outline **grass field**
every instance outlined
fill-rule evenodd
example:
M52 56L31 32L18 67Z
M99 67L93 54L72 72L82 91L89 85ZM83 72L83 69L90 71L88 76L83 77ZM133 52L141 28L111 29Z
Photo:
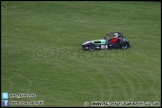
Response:
M84 102L102 101L105 102L125 101L132 102L142 101L147 102L159 102L159 106L161 106L161 57L161 16L160 18L161 8L160 2L118 2L114 1L108 2L99 2L82 1L78 2L72 1L66 2L53 1L32 2L28 1L20 2L11 2L3 1L1 5L1 88L1 92L18 93L25 93L29 94L34 93L38 96L35 98L13 98L8 100L30 101L33 100L37 101L41 100L45 101L43 106L84 106ZM131 48L124 50L103 50L91 52L82 50L81 44L87 40L100 39L104 37L107 32L119 31L125 34L125 36L130 42Z

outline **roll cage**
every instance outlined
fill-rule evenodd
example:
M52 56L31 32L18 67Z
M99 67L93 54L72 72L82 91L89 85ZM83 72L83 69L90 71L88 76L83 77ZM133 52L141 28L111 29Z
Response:
M119 32L110 32L112 33L107 33L105 37L104 35L104 39L107 39L108 40L112 38L113 36L114 38L114 33L118 33L118 35L119 39L126 40L125 35L124 37L123 33Z

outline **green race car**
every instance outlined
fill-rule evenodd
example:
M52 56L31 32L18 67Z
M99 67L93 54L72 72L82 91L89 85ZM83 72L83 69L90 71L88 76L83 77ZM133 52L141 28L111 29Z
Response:
M84 42L82 45L82 47L83 49L93 51L99 49L108 49L117 48L126 49L130 47L131 47L130 44L130 42L124 37L123 33L119 32L110 32L112 33L107 33L106 36L102 39L93 40ZM114 34L116 34L118 39L117 39L115 43L110 42L113 40L112 36L113 38Z

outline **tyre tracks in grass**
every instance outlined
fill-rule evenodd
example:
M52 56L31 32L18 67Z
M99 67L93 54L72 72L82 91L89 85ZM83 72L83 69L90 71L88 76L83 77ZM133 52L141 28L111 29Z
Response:
M134 63L130 63L132 64L129 66L124 67L131 72L130 73L130 74L124 72L124 76L128 76L134 78L135 80L135 77L137 81L139 86L138 87L134 86L135 87L135 91L134 89L135 92L131 92L134 93L133 95L135 96L134 98L134 100L136 96L137 98L137 96L134 95L136 94L137 95L141 92L142 88L142 84L138 81L142 80L148 87L149 85L150 90L153 91L154 95L156 93L153 89L153 87L145 80L144 79L144 78L151 79L152 84L155 85L157 84L157 79L161 78L159 77L161 76L158 77L157 75L153 75L151 74L151 70L146 70L142 68L138 68L138 65ZM142 74L139 74L139 72L145 73L143 74L144 76L141 76ZM131 97L129 100L131 99L132 100L133 100L133 97ZM133 69L134 67L135 69L136 70ZM150 71L149 73L147 72ZM129 79L131 79L130 77ZM130 83L129 85L131 85Z
M119 79L118 78L118 81L116 77L117 82L121 84L121 87L125 95L125 99L122 99L128 101L129 99L129 102L131 98L134 99L136 95L136 90L133 83L132 82L129 78L128 75L130 76L130 74L125 75L127 74L126 73L121 71L118 69L116 69L118 68L114 66L110 66L108 67L112 69L120 75L118 76L121 76L123 80L123 82L123 83L121 83ZM127 88L129 86L131 89L131 95L128 94L126 86ZM126 81L128 85L125 85L123 84L124 82L125 79L125 83ZM117 76L113 75L112 75L113 78Z
M136 76L139 80L144 82L144 84L150 89L148 90L147 88L147 92L144 93L147 94L147 93L150 94L152 92L155 96L156 97L160 95L158 94L157 93L152 86L152 85L156 85L156 81L154 81L158 78L157 77L153 78L155 77L150 75L150 77L143 76L140 76L142 75L138 73L140 72L136 73L138 72L132 69L131 68L132 67L126 67L129 69L130 69L130 70L134 76ZM142 69L138 68L137 70L141 71L142 72L146 72L147 70ZM149 84L148 82L147 80L149 80L147 79L151 78L151 81L148 81L151 82L153 82L153 84ZM135 67L137 67L137 65L133 64L131 64ZM141 94L139 93L143 91L139 91L138 91L138 94ZM142 88L140 89L142 90ZM151 98L150 100L152 100Z
M112 66L106 65L113 70L113 72L117 73L118 75L122 77L122 79L125 79L122 81L126 80L126 81L128 85L127 86L130 86L131 90L131 94L130 98L128 92L125 91L127 91L126 88L125 89L126 85L124 88L124 84L123 83L122 84L120 80L115 77L117 76L110 74L112 73L109 73L109 77L110 75L112 79L117 82L117 84L121 85L120 86L121 92L122 90L125 97L123 100L125 99L126 100L130 100L131 98L135 98L136 94L136 92L134 91L136 91L134 86L130 79L129 79L128 75L131 76L133 75L127 74L127 76L125 72L121 72L121 70L116 67L117 66L111 65ZM104 76L105 71L107 74L107 70L106 72L105 68L99 68L100 72L101 70L100 74L102 74ZM96 64L92 64L97 66L94 67L100 67L96 65ZM116 65L120 65L118 62ZM112 97L114 96L113 94ZM111 100L110 98L109 100Z
M133 76L136 76L131 73L130 72L131 72L129 68L125 67L119 68L121 67L116 67L124 64L119 62L118 62L114 63L118 66L111 65L110 67L110 64L108 65L103 64L102 66L106 66L112 69L113 71L114 69L113 73L118 73L120 77L121 76L123 80L124 78L123 82L125 79L125 83L126 81L128 85L126 86L130 86L131 90L131 95L127 94L129 93L124 93L128 95L127 96L126 100L130 100L128 101L136 99L136 95L137 95L139 91L140 93L141 87L142 87L140 82L137 81L138 84L136 85L134 85L132 81L133 79L137 80L137 78ZM127 71L130 71L128 72L124 71L121 69L127 69ZM112 77L117 77L114 75L112 75ZM103 70L103 68L99 68L102 70ZM126 88L124 88L125 90L126 91L127 91ZM111 74L110 72L109 76ZM138 86L138 87L135 86L139 85ZM124 84L122 85L124 86Z
M86 75L97 87L99 89L100 95L100 97L101 95L100 100L103 100L104 99L104 95L106 95L102 92L103 88L102 90L102 85L96 81L93 77L86 72L84 70L72 65L69 63L67 63L61 60L58 60L61 64L67 66L67 67L71 67L71 69L74 69L79 71Z
M131 100L135 100L137 96L141 91L142 90L142 86L140 82L138 80L138 85L140 86L137 87L133 86L133 83L129 81L132 81L130 80L126 77L124 76L126 76L125 73L122 74L119 72L123 77L123 78L127 79L128 82L132 89L132 96L128 99ZM140 76L137 72L136 74L136 71L132 69L132 66L127 66L129 67L125 67L130 70L131 74L126 74L132 77L135 77L136 75L136 78L142 80L150 89L150 91L148 91L148 94L151 90L152 91L152 92L155 96L155 99L157 97L156 93L157 94L156 92L150 84L145 80L144 81L144 77ZM155 81L158 77L154 75L152 76L151 77L151 73L149 73L150 75L150 77L154 83L155 85L156 83L156 81ZM137 69L143 72L146 72L148 70L141 69L143 68L139 68ZM133 67L138 67L138 65L133 64ZM114 71L118 71L120 70L116 70ZM138 89L138 90L135 89L139 88ZM102 67L101 70L103 69Z
M109 93L110 97L109 95L109 100L114 96L113 93L114 95L112 88L113 84L112 86L111 83L109 79L107 78L106 78L105 74L107 74L107 71L103 69L99 68L101 67L95 66L93 65L88 62L85 61L85 58L83 61L80 57L80 56L78 57L73 57L71 58L69 57L70 60L75 60L77 63L79 60L79 63L86 64L86 65L91 67L93 69L97 70L97 74L98 72L103 78L106 82L107 84L107 86L112 87L109 89L110 95ZM109 74L110 77L111 75L111 79L113 79L116 83L117 81L117 83L120 87L121 91L123 91L124 96L127 100L128 99L128 95L126 91L126 87L125 89L119 80L118 82L118 79L117 79L112 75ZM118 72L120 75L121 76L128 81L129 85L129 87L130 85L132 89L133 87L133 89L131 90L133 95L134 89L133 84L132 86L131 82L129 82L129 79L122 74L117 70L113 70L116 71L118 71ZM90 74L85 72L84 71L84 70L76 68L76 69L77 70L81 71L88 76L90 76ZM100 85L94 80L96 79L93 79L94 83L97 83L95 84ZM104 89L98 86L100 89L100 91L105 91L101 89ZM67 65L67 64L63 62L62 60L61 62L63 63L61 64ZM63 59L61 58L56 59L59 61L61 60L58 59ZM46 58L47 55L43 56ZM62 57L66 56L64 55L62 56L60 57ZM75 67L72 66L72 68L75 68ZM104 96L102 93L102 97ZM71 65L68 64L70 67ZM51 52L52 53L54 50ZM59 53L61 52L56 52ZM40 52L39 54L41 54ZM88 57L87 55L86 57ZM39 59L39 56L38 57ZM92 81L92 78L91 79Z
M152 58L147 56L147 55L142 54L138 52L133 51L133 54L137 55L135 56L137 57L144 60L141 68L139 65L140 64L132 63L132 64L136 66L134 67L136 67L140 70L144 72L145 74L151 76L149 78L153 79L151 80L155 82L158 81L156 80L160 78L160 60L158 58L156 61L156 58ZM159 60L159 62L157 61ZM156 68L157 67L159 68ZM155 71L156 70L158 71Z
M132 82L130 82L131 80L126 77L125 78L124 72L122 75L119 71L119 70L114 70L117 71L121 74L122 77L123 75L123 78L127 79L128 82L132 89L132 96L129 98L132 100L134 100L137 95L139 94L142 89L142 86L140 82L138 82L139 88L138 86L138 90L135 89L135 85L134 87ZM140 78L148 87L149 85L150 90L155 94L156 93L147 81L146 81L139 75L135 73L137 72L132 69L128 67L126 68L130 70L130 72L133 71L131 74L132 75L128 74L133 77L136 76L138 78ZM140 68L137 69L143 71L141 72L146 72L144 69ZM153 82L157 77L156 75L156 78L151 77L151 78ZM93 67L97 67L99 66L94 66L94 64L90 66L92 67L95 68ZM86 61L87 65L91 65L89 64L91 63L87 62ZM136 66L138 65L134 66L134 67L138 67ZM81 61L84 62L85 64L85 61ZM102 70L102 68L99 69ZM113 68L115 69L115 67ZM150 75L151 76L151 72Z
M88 66L92 66L90 67L96 69L99 74L102 75L103 79L106 81L107 85L107 86L111 87L109 89L110 94L109 95L109 99L107 100L111 100L111 99L114 95L115 94L113 90L113 86L110 81L109 78L106 78L105 74L107 71L94 64L93 65L85 61L81 60L79 60L79 62L83 62L82 63L87 65ZM114 77L113 75L109 74L109 75L111 78L112 79L116 82L117 82L117 85L119 85L121 90L121 91L125 91L125 90L121 83L115 78ZM127 98L127 93L126 92L122 93L124 94L125 98Z
M142 59L144 60L139 63L141 64L138 64L138 61L133 62L129 63L131 64L130 67L127 67L131 72L132 70L132 74L136 76L146 84L150 91L146 92L149 93L151 91L155 96L155 98L158 97L159 93L158 96L155 90L152 86L152 85L156 85L157 83L157 79L159 79L159 84L160 82L160 66L159 64L159 68L157 72L153 72L153 70L151 70L156 68L152 68L152 67L156 67L158 66L158 62L157 60L159 59L155 60L157 58L151 58L149 57L145 54L141 52L133 51L131 52L133 57L134 54L137 57L135 58L140 58L140 60ZM150 79L149 82L152 82L150 85L147 80ZM148 63L145 64L145 60L147 60ZM135 68L136 70L136 71L134 70ZM142 74L139 73L142 72ZM137 92L140 93L140 92L141 91ZM155 69L157 70L157 68ZM152 100L151 98L150 100Z
M6 91L11 92L15 91L15 89L19 89L20 91L21 92L30 93L33 86L33 84L32 80L31 80L28 78L22 75L21 72L24 72L20 69L15 69L11 68L6 70L8 71L6 72L10 72L8 73L9 77L8 79L1 79L3 80L7 80L10 84L10 86L8 90ZM26 81L27 83L28 84L24 86L26 86L23 90L23 87L19 87L15 88L14 86L15 84L19 84L22 80L23 82ZM19 82L14 82L17 80ZM13 72L14 75L12 75Z
M88 77L89 77L90 81L91 79L95 85L96 85L100 92L101 98L101 100L105 100L104 99L105 94L101 91L103 91L102 86L99 82L95 81L97 80L95 79L88 73L83 70L84 69L78 68L68 63L63 61L62 58L66 57L65 56L65 54L64 54L60 56L60 55L58 54L62 52L58 51L62 49L56 49L56 51L54 47L54 49L52 48L53 49L50 48L48 53L51 53L49 54L48 54L46 53L44 57L44 54L41 58L41 56L37 56L35 57L37 60L41 59L45 59L47 57L48 58L50 55L51 54L55 54L55 57L53 57L58 59L54 60L57 62L52 62L53 63L55 64L53 65L60 65L60 63L63 65L70 67L73 69L77 70L83 73ZM70 61L71 60L75 60L77 63L78 59L76 59L68 57ZM37 55L37 54L39 51L38 49L38 52L36 50L36 54L34 54L34 56ZM42 55L41 53L38 54ZM46 47L45 49L47 50ZM51 64L51 60L50 62ZM45 58L42 58L43 57ZM48 57L47 56L48 55Z
M39 91L48 91L48 88L44 87L41 88L43 89L36 89L36 86L41 85L43 84L41 84L44 80L45 79L47 78L41 78L41 81L40 82L32 80L32 78L28 78L27 76L22 75L23 70L19 69L15 69L11 68L7 70L9 71L7 72L11 72L9 73L10 75L8 76L11 76L7 79L3 79L1 80L5 80L10 83L10 86L8 90L5 91L8 91L10 93L15 93L15 91L18 93L31 93ZM20 84L21 82L22 81L24 82L25 81L28 83L26 84L22 87L21 86L17 86L17 87L13 85L22 85ZM40 99L44 99L45 100L47 98L45 94L41 94L43 95L39 95ZM49 97L48 97L48 99L54 99ZM33 77L36 78L34 77L38 77L34 75ZM12 71L14 75L11 74ZM53 90L52 93L54 93ZM19 92L16 91L18 90ZM42 76L44 76L43 74ZM18 82L15 82L16 81Z
M125 73L120 73L120 70L116 69L114 71L118 72L122 78L124 78L127 83L131 88L131 97L128 97L130 96L126 93L127 92L123 93L126 99L129 99L134 100L138 94L139 94L141 89L142 89L142 86L140 82L138 82L139 87L138 88L138 89L134 87L136 86L132 84L134 83L129 81L132 81L127 76L134 78L135 75L136 77L141 79L144 83L146 83L147 87L148 86L150 85L146 82L148 81L143 80L142 77L141 77L137 74L135 74L136 71L131 69L132 67L131 65L130 67L126 67L126 69L129 69L130 73L132 70L132 73L131 74ZM108 72L102 68L98 67L99 66L94 66L95 63L93 64L85 60L88 59L89 59L90 56L85 56L82 58L81 56L77 56L75 57L67 57L71 60L75 60L76 62L88 65L92 68L97 70L97 74L98 72L108 84L112 89L112 85L111 85L109 80L107 79L103 73L104 73ZM52 54L52 53L57 54L57 57L53 57L56 58L58 57L57 61L59 62L63 57L65 57L66 54L63 54L62 56L58 56L60 55L58 54L62 52L55 52L53 48L53 51L49 52ZM122 87L122 85L120 81L117 80L119 79L115 79L114 76L111 75L112 79L113 77L114 79L113 80L117 81L123 91L127 90L125 89L127 88ZM83 71L85 70L76 68L75 68L76 70L79 69L78 70L83 72L84 74L89 76L90 78L90 74ZM45 55L45 57L43 54L44 59L48 59L49 57L49 55L46 55L47 53ZM110 95L109 99L114 96L113 93L113 91L108 91L111 92L111 97ZM140 55L141 54L136 54L137 52L135 53L134 51L135 55L141 56L139 57L145 57ZM94 58L92 60L98 61L100 59ZM102 88L101 86L98 86L102 92ZM68 63L68 66L71 66L73 69L74 67L70 65ZM64 63L66 66L67 64L62 61L60 62ZM48 52L50 50L44 49ZM97 83L94 78L93 81L95 81L95 83ZM142 70L140 71L147 72L143 70ZM127 58L123 58L126 60L127 60ZM157 78L157 77L155 74L154 76ZM153 80L154 78L152 77L151 79ZM79 52L75 52L73 53L77 53ZM112 66L110 68L114 66L112 64ZM150 72L150 76L152 76L151 74ZM154 93L156 92L154 91L153 91ZM133 66L136 67L138 66ZM64 52L66 53L66 51ZM41 59L43 59L42 57ZM50 60L49 62L51 62ZM90 79L92 80L92 78ZM100 84L96 84L98 85ZM39 56L38 57L39 59ZM154 82L155 84L155 81Z
M93 68L98 71L97 71L99 74L102 75L103 78L108 84L106 85L111 86L111 88L110 89L109 92L111 93L109 94L110 96L109 96L109 101L111 99L111 97L113 97L113 91L112 91L112 86L110 81L108 81L108 78L105 77L105 75L104 75L106 71L100 68L95 68L99 66L95 66L88 63L89 63L82 60L79 60L79 59L75 59L75 61L77 61L78 62L79 61L79 63L86 64L87 66L91 66L91 68ZM128 94L125 92L126 91L125 88L122 85L119 80L119 81L116 78L114 78L114 76L110 77L113 78L115 82L116 81L118 85L119 84L119 85L122 90L124 92L123 94L124 94L125 98L128 98ZM88 75L88 73L86 73ZM102 73L102 72L104 72ZM131 86L132 84L130 86ZM74 59L73 59L74 60ZM133 88L133 87L132 88ZM103 91L103 90L102 91Z
M105 61L106 63L103 62L102 66L101 64L101 68L98 64L95 64L101 60L99 59L95 59L95 57L94 57L93 61L94 59L93 63L89 61L90 62L81 61L83 62L87 64L87 65L91 65L91 67L95 67L95 70L96 68L101 75L102 73L102 75L107 82L108 82L107 79L109 78L105 78L105 74L104 76L105 72L107 75L107 70L104 69L106 68L103 68L104 65L109 67L109 68L115 72L118 72L122 78L123 79L125 79L129 87L130 86L131 88L131 95L130 99L131 98L135 97L135 91L136 91L134 86L132 82L129 81L131 81L124 72L120 72L122 71L116 67L116 65L120 65L119 61L118 63L117 61L115 66L113 65L109 66L110 64L107 65L107 61ZM127 94L126 89L120 81L120 80L116 78L117 77L110 74L108 75L119 84L121 88L124 93L123 93L125 97L126 100L129 99L129 95ZM122 55L118 54L119 55L115 55L117 56L117 60L121 61L125 59L126 58ZM114 63L113 57L111 57L113 58L109 57L110 62L112 60Z

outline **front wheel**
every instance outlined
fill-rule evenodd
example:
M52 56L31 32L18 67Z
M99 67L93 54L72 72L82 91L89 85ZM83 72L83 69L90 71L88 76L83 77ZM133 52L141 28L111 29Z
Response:
M96 48L97 47L93 44L92 43L89 47L90 52L91 51L94 51Z
M127 49L128 47L128 43L125 43L125 42L121 44L121 48L123 49Z

